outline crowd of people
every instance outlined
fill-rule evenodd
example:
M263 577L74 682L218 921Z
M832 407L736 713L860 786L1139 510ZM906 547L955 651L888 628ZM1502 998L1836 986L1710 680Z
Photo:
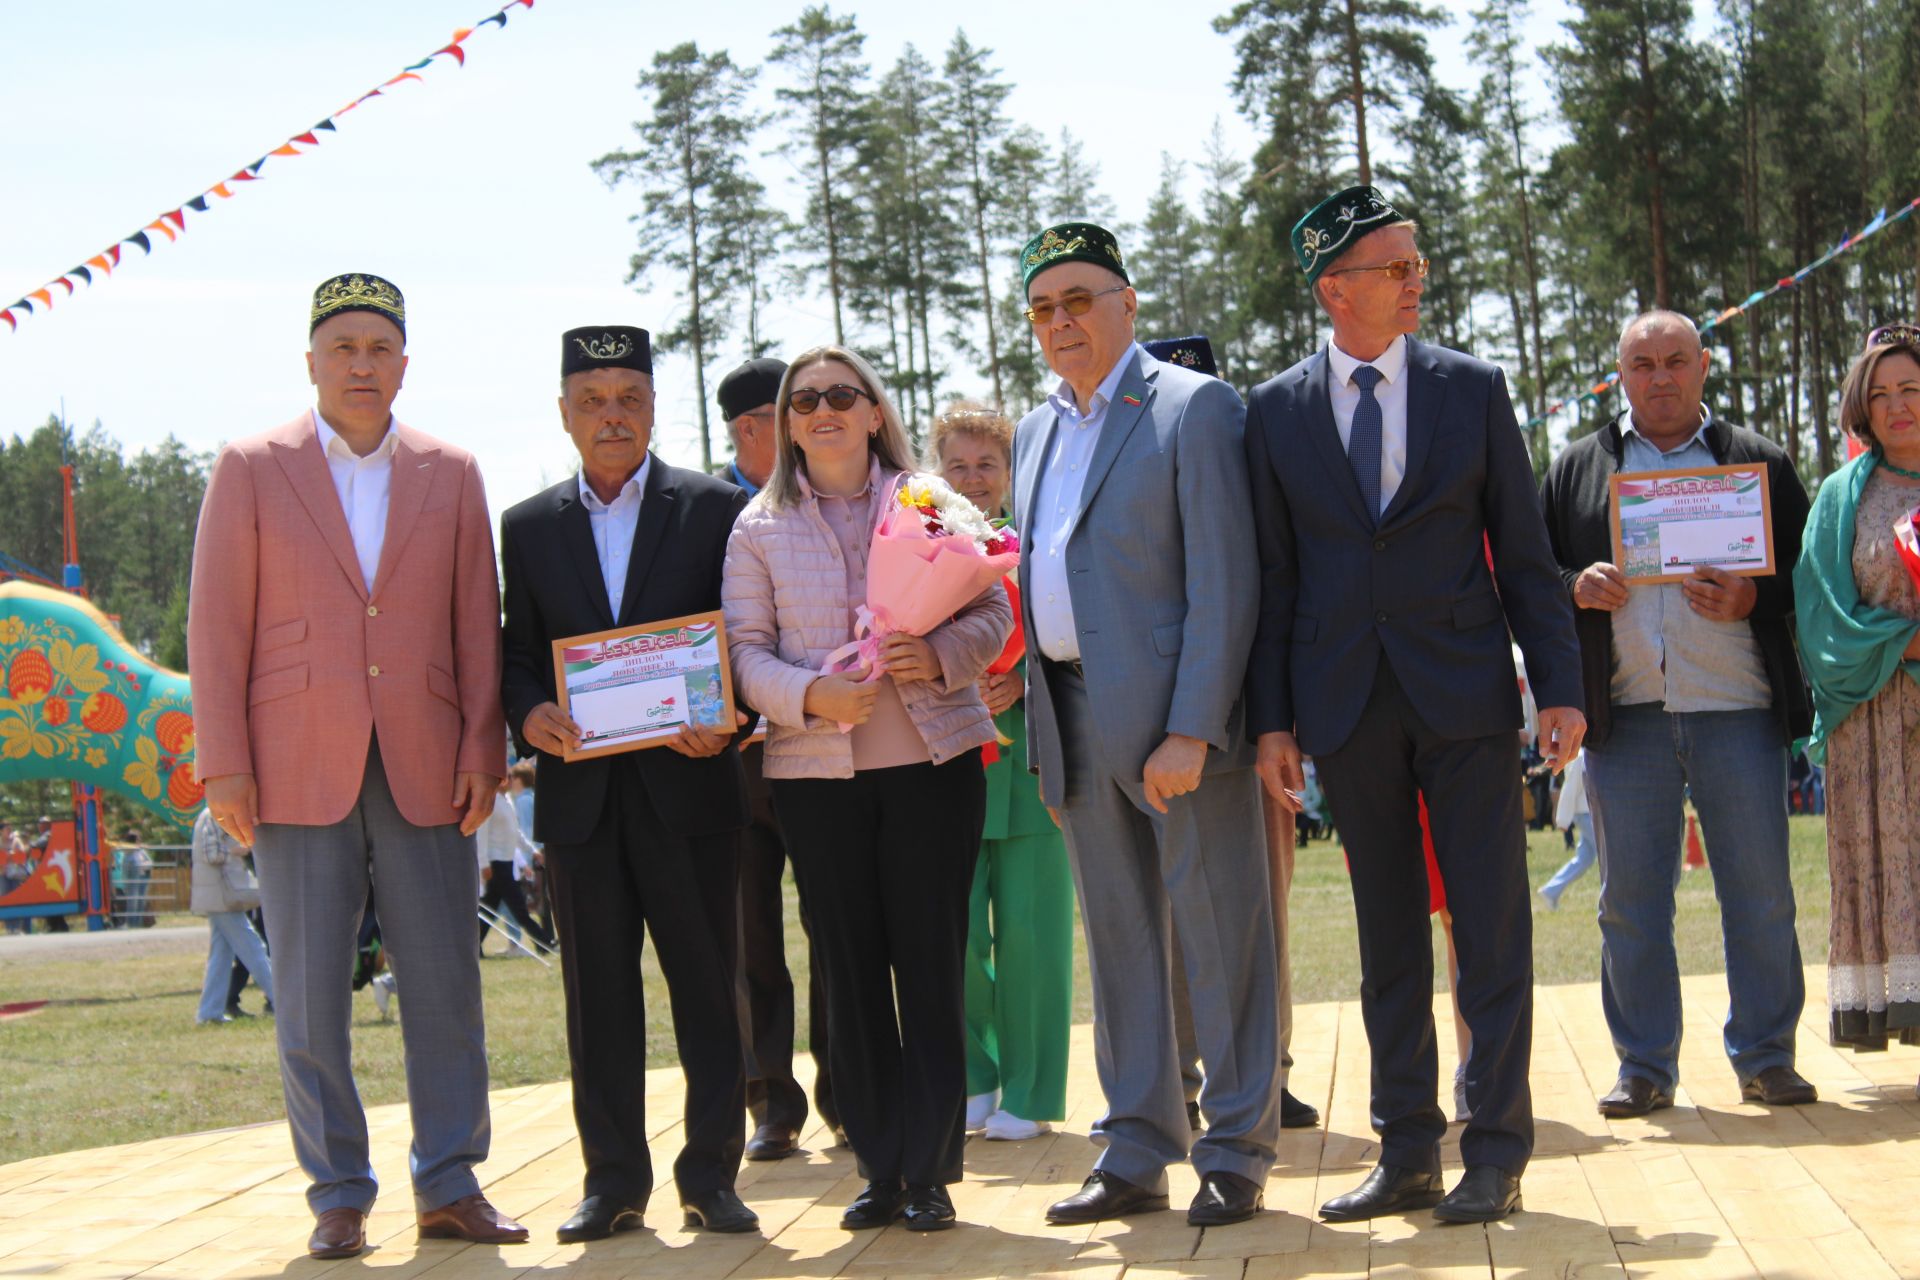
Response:
M1243 398L1202 364L1204 343L1144 347L1127 260L1111 232L1081 221L1041 229L1020 254L1027 320L1057 385L1018 422L977 403L942 412L920 457L881 374L841 344L743 365L718 386L736 455L721 477L669 465L651 451L654 367L645 329L595 324L562 334L558 410L580 472L506 511L499 530L504 609L479 473L470 454L391 417L407 366L405 301L391 282L361 273L326 280L312 299L308 361L317 407L219 453L199 523L188 631L209 841L251 845L268 936L286 1105L322 1258L357 1254L376 1189L350 1068L348 994L356 922L375 909L390 969L422 1013L403 1020L414 1136L410 1165L420 1234L504 1244L527 1234L479 1191L488 1142L485 1044L473 916L478 868L508 927L547 936L519 890L533 843L560 955L584 1193L558 1237L586 1242L642 1225L655 1182L646 1133L643 939L653 938L688 1086L674 1189L689 1227L752 1232L759 1220L734 1190L739 1163L797 1151L809 1103L793 1072L794 994L781 939L780 877L791 864L810 952L814 1107L853 1152L866 1185L843 1211L846 1229L950 1227L968 1139L1029 1140L1064 1119L1075 897L1091 970L1095 1067L1105 1099L1092 1175L1044 1216L1067 1225L1168 1208L1168 1166L1188 1160L1201 1177L1186 1220L1221 1227L1258 1214L1282 1128L1319 1122L1287 1088L1292 1052L1287 900L1296 842L1337 825L1351 874L1379 1165L1319 1210L1331 1222L1428 1209L1444 1222L1489 1222L1516 1211L1534 1142L1532 900L1526 865L1527 775L1579 770L1545 819L1574 832L1575 856L1541 892L1548 902L1597 862L1604 1008L1620 1062L1603 1114L1633 1116L1673 1103L1681 1022L1672 924L1686 794L1708 836L1728 948L1727 1056L1744 1096L1767 1106L1814 1100L1793 1062L1803 991L1786 846L1788 748L1803 736L1824 764L1834 878L1833 1035L1864 1049L1920 1036L1920 876L1906 791L1871 782L1910 765L1920 604L1900 553L1920 477L1920 332L1877 330L1847 385L1842 420L1871 447L1812 503L1779 447L1718 417L1703 400L1709 357L1690 321L1667 311L1635 316L1619 337L1625 413L1564 451L1538 485L1498 366L1415 338L1427 265L1414 226L1371 186L1339 191L1300 218L1291 248L1333 337ZM654 750L589 754L556 685L555 641L716 611L724 618L737 723L684 723ZM1612 561L1609 477L1729 462L1766 469L1777 572L1634 585ZM950 524L1011 516L1019 565L920 633L882 628L850 671L838 659L866 633L875 534L903 494ZM1445 924L1461 1055L1454 1100L1465 1173L1445 1184L1428 913ZM507 784L506 741L534 770Z

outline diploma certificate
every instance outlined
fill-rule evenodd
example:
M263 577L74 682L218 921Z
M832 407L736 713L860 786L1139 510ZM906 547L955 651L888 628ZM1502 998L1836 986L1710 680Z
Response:
M1740 576L1765 576L1776 572L1767 468L1763 462L1654 472L1617 473L1610 478L1611 527L1614 562L1631 585L1676 582L1692 577L1695 566L1711 566Z
M556 640L552 644L559 707L583 730L582 746L563 755L569 761L660 745L675 736L683 724L714 728L735 726L735 711L723 619L717 611Z

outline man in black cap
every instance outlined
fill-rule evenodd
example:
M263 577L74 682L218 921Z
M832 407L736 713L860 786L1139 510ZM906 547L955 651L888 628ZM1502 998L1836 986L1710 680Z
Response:
M808 1113L806 1092L792 1074L795 1015L794 986L786 963L782 879L787 854L762 769L763 744L757 739L739 751L746 772L751 819L742 839L740 868L739 967L736 990L746 1061L747 1107L756 1127L744 1149L747 1160L778 1160L797 1152ZM787 367L782 360L763 357L748 361L721 378L716 394L736 455L723 474L751 497L771 476L775 457L775 404ZM840 1128L832 1099L828 1060L826 1005L817 963L809 963L809 1041L815 1065L814 1101L822 1120L833 1130ZM799 912L802 929L811 938L804 901Z
M739 834L747 821L745 780L731 734L684 726L666 747L565 762L582 733L556 703L553 640L718 609L725 542L746 496L726 481L670 466L648 452L655 409L647 331L623 326L591 326L562 335L560 418L582 457L580 473L509 509L501 521L506 635L501 698L521 754L538 753L534 835L544 846L562 947L575 1116L587 1168L583 1201L558 1232L561 1242L591 1240L639 1227L653 1184L645 1124L646 1029L640 960L644 933L650 932L670 994L680 1058L687 1079L683 1148L673 1171L688 1225L729 1232L752 1231L759 1222L733 1192L743 1145L744 1070L733 995Z
M734 449L734 458L723 475L751 495L756 494L771 475L775 457L775 402L787 368L784 361L763 356L749 361L724 376L718 384L717 397Z

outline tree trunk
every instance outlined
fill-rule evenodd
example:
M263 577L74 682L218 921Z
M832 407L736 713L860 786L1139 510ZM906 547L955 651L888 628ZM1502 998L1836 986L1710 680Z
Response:
M700 230L699 208L696 193L692 127L690 122L682 122L682 171L687 193L686 224L689 255L689 292L691 333L693 345L702 466L703 472L712 473L713 461L704 372L705 361L701 281Z
M1822 310L1822 291L1817 273L1807 278L1807 284L1813 291L1808 303L1811 320L1811 340L1814 374L1812 413L1816 444L1816 459L1820 477L1828 476L1834 470L1833 447L1829 408L1831 401L1828 379L1828 366Z
M1801 429L1800 425L1802 376L1803 286L1797 285L1792 288L1789 353L1789 390L1787 408L1788 453L1797 467L1801 460ZM1804 202L1796 199L1794 244L1796 260L1801 260L1806 237Z
M832 189L833 176L830 170L830 156L826 142L823 106L816 117L816 153L818 162L822 210L824 216L828 253L829 284L833 310L835 345L845 346L845 336L842 309L842 280L837 227Z
M1644 22L1637 33L1636 54L1640 78L1643 158L1648 184L1648 212L1653 279L1654 307L1667 310L1672 306L1664 218L1664 194L1659 151L1660 146L1658 101L1647 31Z
M1363 57L1356 0L1346 0L1347 49L1350 75L1350 90L1354 114L1359 183L1364 186L1373 184L1367 131Z

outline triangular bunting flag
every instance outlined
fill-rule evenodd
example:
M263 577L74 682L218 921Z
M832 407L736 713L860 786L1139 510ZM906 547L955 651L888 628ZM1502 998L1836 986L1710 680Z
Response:
M240 182L256 180L256 175L248 169L244 168L237 171L229 177L226 181L231 182Z
M32 292L26 296L34 299L38 299L46 308L51 309L52 303L52 299L47 289L41 289Z
M106 255L116 268L120 263L120 243L117 242L106 251Z
M405 71L416 71L431 65L433 55L429 55L428 57L406 67ZM441 51L435 51L436 54Z
M208 207L205 194L202 194L187 202L185 207L203 213L207 211Z
M29 314L33 313L33 305L24 297L10 306L14 308L22 308Z
M298 135L290 141L301 143L310 146L318 146L318 141L311 131Z
M473 28L468 28L465 27L456 29L451 38L451 44L458 45L473 34Z
M388 87L406 80L419 81L423 78L411 71L403 71L382 84L381 88Z
M17 331L18 324L16 319L11 313L11 308L6 309L0 309L0 319L4 319L8 323L11 330Z
M141 247L144 253L151 254L151 242L144 229L126 238L120 243L133 243Z
M184 211L177 209L162 215L164 220L172 223L176 229L184 231Z
M337 132L337 128L330 117L321 121L313 127L313 131L324 130Z
M93 282L91 273L87 267L83 265L69 270L66 274L68 276L77 276L90 286Z
M480 21L477 26L482 27L497 22L503 30L507 23L507 17L504 9Z
M267 156L263 156L254 162L244 167L247 172L257 176L258 172L264 165L267 161Z
M63 275L50 282L50 288L52 284L57 284L65 288L67 296L71 297L75 290L73 283Z
M224 199L231 198L233 194L225 182L221 182L214 185L210 190L211 193Z
M169 225L164 216L147 225L146 230L157 230L164 234L170 243L177 239L177 235L173 227Z
M89 259L86 265L110 275L112 269L112 265L105 254L101 254Z
M295 156L303 154L290 142L268 152L269 156Z
M457 42L435 51L435 56L441 53L450 53L463 68L464 65L464 51Z

